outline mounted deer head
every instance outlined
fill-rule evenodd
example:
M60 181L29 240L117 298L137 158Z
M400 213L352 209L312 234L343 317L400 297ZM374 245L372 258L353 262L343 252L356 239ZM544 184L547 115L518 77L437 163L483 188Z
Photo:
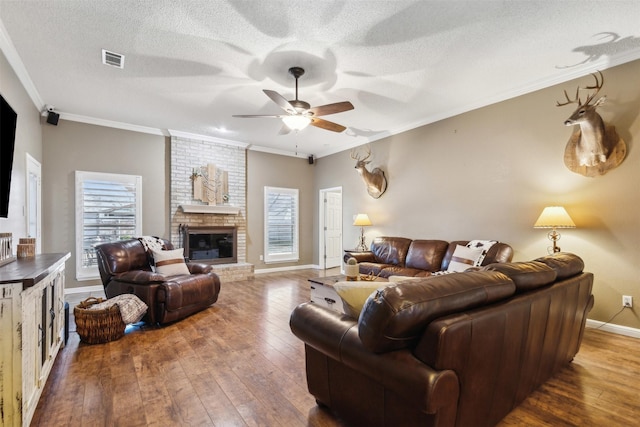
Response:
M366 160L371 156L370 146L367 146L366 156L363 158L360 157L355 149L351 149L351 158L356 160L355 168L363 179L367 189L368 194L375 199L379 198L386 190L387 186L387 181L383 171L379 168L374 168L370 173L365 166L371 162Z
M578 104L577 108L564 123L565 126L579 125L580 130L575 132L570 139L565 150L565 163L570 170L588 176L600 175L620 164L626 152L626 147L623 141L618 137L614 127L606 125L600 115L596 112L596 108L604 103L606 97L602 96L592 103L603 86L604 80L602 73L598 70L598 75L592 74L595 80L595 85L583 87L577 86L575 97L570 99L565 89L564 94L567 102L556 102L556 106L564 106L570 104ZM592 91L583 103L580 97L580 90L587 90ZM610 155L616 151L615 161L610 161Z

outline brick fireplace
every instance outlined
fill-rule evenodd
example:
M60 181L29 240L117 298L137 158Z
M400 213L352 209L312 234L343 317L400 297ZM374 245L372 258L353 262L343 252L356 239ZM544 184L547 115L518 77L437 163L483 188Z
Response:
M205 262L211 264L230 264L237 263L237 228L224 226L210 226L196 227L182 226L180 229L185 255L189 260L197 262Z
M186 256L193 255L193 249L186 245L184 230L196 231L196 234L214 234L221 229L226 236L228 231L232 230L235 256L220 258L220 250L225 254L229 252L226 246L227 237L222 241L220 236L208 238L199 235L195 244L196 257L212 256L212 258L201 258L202 262L211 263L222 281L234 281L254 278L254 266L246 261L246 148L212 141L187 138L182 136L171 136L171 240L175 247L184 247ZM192 175L198 169L210 164L224 172L228 180L225 184L226 203L209 204L195 198ZM203 248L199 251L198 245L203 245L209 249ZM218 257L213 259L217 249Z

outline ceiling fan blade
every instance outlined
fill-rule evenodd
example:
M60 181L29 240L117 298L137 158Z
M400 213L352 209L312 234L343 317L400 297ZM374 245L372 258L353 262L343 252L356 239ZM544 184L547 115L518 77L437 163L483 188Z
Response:
M283 96L276 92L271 90L263 90L264 93L282 109L290 114L295 114L297 113L295 109Z
M290 133L290 128L284 124L283 124L279 132L278 131L278 135L285 135Z
M232 115L232 117L247 118L281 118L284 116L280 115Z
M327 130L337 132L341 132L343 131L347 128L339 124L322 119L318 118L311 118L311 125Z
M349 101L345 101L341 102L314 107L309 109L308 112L312 113L315 116L320 116L333 114L351 110L355 108Z

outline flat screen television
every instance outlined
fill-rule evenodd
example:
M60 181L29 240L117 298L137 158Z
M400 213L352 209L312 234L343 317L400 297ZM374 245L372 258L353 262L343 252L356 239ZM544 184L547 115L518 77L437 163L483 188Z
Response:
M13 161L15 142L15 135L17 119L17 114L0 94L0 217L8 218L9 199L11 186L11 180Z

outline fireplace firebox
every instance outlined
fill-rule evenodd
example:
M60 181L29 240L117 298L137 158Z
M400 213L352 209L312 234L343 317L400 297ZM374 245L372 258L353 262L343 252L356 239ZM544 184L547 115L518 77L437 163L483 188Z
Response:
M190 261L207 263L208 264L224 264L237 263L237 227L218 226L190 227L186 225L180 225L183 241L183 246L185 250L185 255Z

